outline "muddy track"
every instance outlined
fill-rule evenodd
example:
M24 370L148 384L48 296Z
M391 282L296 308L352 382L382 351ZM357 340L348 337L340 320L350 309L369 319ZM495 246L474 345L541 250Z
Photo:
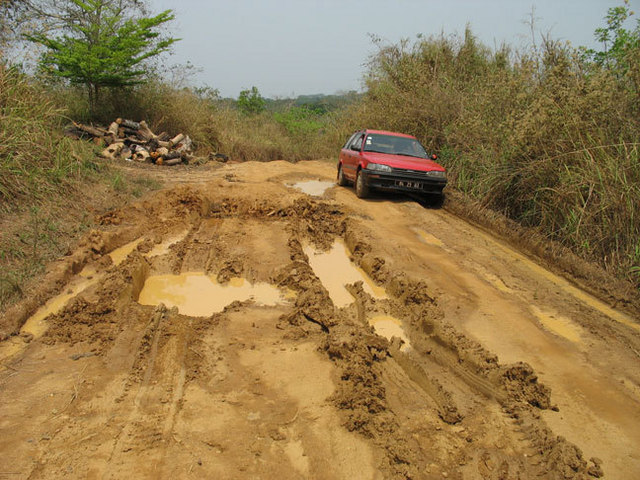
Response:
M362 202L349 189L333 187L315 197L295 188L298 181L331 181L334 172L327 163L229 165L187 184L175 185L98 219L102 226L86 236L78 250L51 267L45 284L29 300L2 314L0 329L9 338L0 344L0 452L12 478L123 478L250 478L633 478L640 470L637 448L640 440L640 336L635 319L574 291L526 257L444 211L427 209L412 200L381 197Z

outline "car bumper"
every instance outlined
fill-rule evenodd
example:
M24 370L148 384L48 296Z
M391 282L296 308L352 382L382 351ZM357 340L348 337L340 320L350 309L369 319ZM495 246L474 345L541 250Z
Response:
M370 172L364 169L359 173L363 176L363 180L368 187L376 189L402 191L416 193L420 193L441 194L443 189L447 183L447 179L437 178L430 178L423 174L391 172L391 173Z

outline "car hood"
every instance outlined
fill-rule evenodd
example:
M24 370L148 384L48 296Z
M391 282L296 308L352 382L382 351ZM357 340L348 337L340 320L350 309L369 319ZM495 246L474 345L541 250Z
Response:
M426 159L401 155L388 154L372 152L364 152L365 159L371 162L387 165L392 168L416 170L419 171L445 171L445 168L436 162L430 159Z

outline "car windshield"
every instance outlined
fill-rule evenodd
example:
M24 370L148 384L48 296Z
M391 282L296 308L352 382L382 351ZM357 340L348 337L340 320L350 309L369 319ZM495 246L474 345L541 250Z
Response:
M367 134L364 147L364 151L408 156L422 158L427 158L427 153L423 146L414 138L403 137L380 134Z

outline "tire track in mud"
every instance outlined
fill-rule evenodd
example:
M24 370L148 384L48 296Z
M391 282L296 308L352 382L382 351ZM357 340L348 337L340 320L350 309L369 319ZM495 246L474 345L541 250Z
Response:
M336 388L329 401L340 411L345 429L359 434L385 453L378 467L386 478L425 478L445 472L459 476L468 471L483 478L502 478L513 474L529 478L585 478L588 466L575 446L555 437L542 420L538 410L551 407L549 390L538 382L534 371L525 364L503 365L480 345L465 337L446 321L434 295L425 283L394 270L365 239L372 236L335 204L303 197L253 198L250 189L228 185L219 196L184 187L170 191L170 213L189 217L188 234L169 250L167 258L152 260L141 257L139 249L128 257L126 266L115 268L110 281L114 292L128 283L130 292L98 299L116 319L122 303L135 302L146 277L156 269L181 273L196 266L222 280L248 272L257 277L267 275L276 285L296 291L294 302L276 323L284 341L295 347L300 340L312 341L337 369ZM212 350L204 344L205 332L221 318L213 316L206 322L158 307L141 333L135 359L125 379L124 394L115 397L109 431L117 430L110 443L110 454L95 460L102 478L114 478L136 472L149 476L170 475L176 468L166 462L188 385L206 378L206 367L259 340L244 338ZM388 300L374 300L357 285L350 287L356 302L342 309L335 308L326 288L315 274L303 250L303 242L327 249L338 237L344 240L357 264L388 292ZM271 228L287 242L288 258L275 270L267 260L268 273L251 264L261 253L250 253L250 259L230 252L234 241L259 243L258 229L248 236L252 221ZM402 353L396 343L376 334L366 319L375 311L393 315L402 320L412 347L411 354ZM63 325L55 323L48 337L54 342L66 343L70 340L56 333ZM79 301L60 317L74 323L73 308L94 308ZM250 302L233 304L224 312L245 311ZM116 342L113 335L105 337L101 356ZM145 216L161 209L149 200ZM225 408L245 409L246 399ZM44 462L54 461L51 451L42 457ZM311 419L301 415L295 421L310 423ZM416 406L424 416L418 418L411 409ZM149 312L151 307L134 306L140 312ZM140 462L149 463L147 470L137 467ZM78 430L74 436L82 438L85 432Z
M128 381L129 387L124 398L119 399L123 405L129 404L131 408L130 413L119 428L119 433L114 439L112 451L104 468L102 478L120 478L122 468L130 462L138 463L139 459L133 458L136 452L145 451L151 446L155 446L154 450L144 458L151 465L150 470L159 477L164 477L163 472L167 449L173 441L172 434L176 418L180 410L187 377L186 359L190 336L188 324L178 315L176 310L168 310L161 304L156 309L142 337L141 347ZM135 390L135 395L131 394L130 390Z
M537 378L529 365L517 364L503 367L498 365L496 357L456 332L451 326L442 323L442 319L428 311L418 313L417 318L424 314L421 332L416 343L426 343L421 352L423 357L427 356L462 380L474 391L497 402L505 408L504 416L521 418L521 403L539 408L550 408L549 389L537 383ZM531 476L547 475L561 471L563 478L582 477L586 474L586 464L577 449L563 440L549 441L550 431L544 427L531 427L524 432L519 426L514 433L527 433L523 438L519 438L520 450L525 452L529 459L526 464L516 461L518 471L527 471ZM443 420L455 423L461 419L449 393L434 379L430 379L420 364L424 362L410 361L407 356L392 346L382 347L393 358L395 353L398 364L413 381L418 383L437 405L440 416ZM417 292L426 290L426 285L416 284L403 278L394 277L387 284L387 291L392 290L394 298L403 298L404 303L435 304L433 299ZM383 273L384 260L367 257L372 248L368 245L351 242L350 248L362 267L375 278L393 277L389 272ZM364 316L363 302L357 300L366 294L355 286L352 290L356 299L356 318L361 324ZM317 316L302 311L304 317L322 325L330 334L335 327L330 320L318 321ZM334 357L343 359L345 355L341 352L330 352ZM502 462L499 474L510 470ZM528 423L535 423L540 417L533 415ZM569 468L563 468L562 461L569 462ZM348 229L344 239L350 244ZM358 392L357 385L351 385L352 391ZM485 465L485 473L494 470Z

